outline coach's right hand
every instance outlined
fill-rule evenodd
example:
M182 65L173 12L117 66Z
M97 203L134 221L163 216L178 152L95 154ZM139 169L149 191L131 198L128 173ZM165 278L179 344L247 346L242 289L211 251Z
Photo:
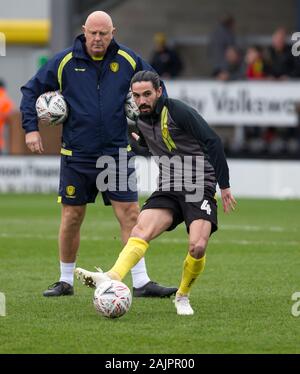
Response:
M25 142L28 148L34 153L40 153L40 154L44 152L44 150L41 137L39 131L34 131L26 134L25 138Z

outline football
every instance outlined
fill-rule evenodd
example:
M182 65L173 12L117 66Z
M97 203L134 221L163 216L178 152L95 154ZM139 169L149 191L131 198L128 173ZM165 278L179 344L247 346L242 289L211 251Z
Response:
M129 288L122 282L114 280L106 281L100 284L96 289L94 293L93 303L95 308L98 313L105 317L112 318L117 318L123 316L130 308L132 300L131 292Z
M64 98L59 91L52 91L50 92L46 92L39 96L36 102L36 110L38 118L48 126L55 126L63 123L67 119L68 113L68 109L67 104Z
M128 118L133 121L136 121L140 113L137 105L134 100L133 95L131 90L129 90L129 91L126 98L125 105L125 113L127 117Z

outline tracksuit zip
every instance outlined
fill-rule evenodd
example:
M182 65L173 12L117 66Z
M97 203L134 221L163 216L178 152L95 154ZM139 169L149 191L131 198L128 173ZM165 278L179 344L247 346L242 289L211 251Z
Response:
M156 136L154 122L152 116L151 119L151 124L154 138L156 141Z

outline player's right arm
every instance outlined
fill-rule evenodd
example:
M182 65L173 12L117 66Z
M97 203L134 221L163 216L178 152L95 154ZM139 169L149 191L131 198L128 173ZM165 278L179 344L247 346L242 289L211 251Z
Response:
M133 132L131 134L132 136L135 141L137 141L139 146L146 148L148 148L147 144L144 137L140 131L137 132L139 133Z
M44 151L40 133L39 135L38 120L35 105L37 98L43 93L49 91L54 91L59 89L59 86L57 78L58 62L56 58L51 60L41 68L39 70L34 77L31 78L25 85L21 87L22 97L20 109L22 114L22 126L25 131L25 142L27 146L32 152L41 153Z

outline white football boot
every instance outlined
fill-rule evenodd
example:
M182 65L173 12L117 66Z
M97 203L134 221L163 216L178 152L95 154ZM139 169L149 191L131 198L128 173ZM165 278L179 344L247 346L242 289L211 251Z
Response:
M79 280L85 285L92 288L96 288L103 282L111 280L111 278L99 268L96 268L98 272L93 272L86 270L82 268L76 268L74 272L75 276Z
M194 313L189 301L188 295L176 295L174 302L177 312L178 315L193 315Z

